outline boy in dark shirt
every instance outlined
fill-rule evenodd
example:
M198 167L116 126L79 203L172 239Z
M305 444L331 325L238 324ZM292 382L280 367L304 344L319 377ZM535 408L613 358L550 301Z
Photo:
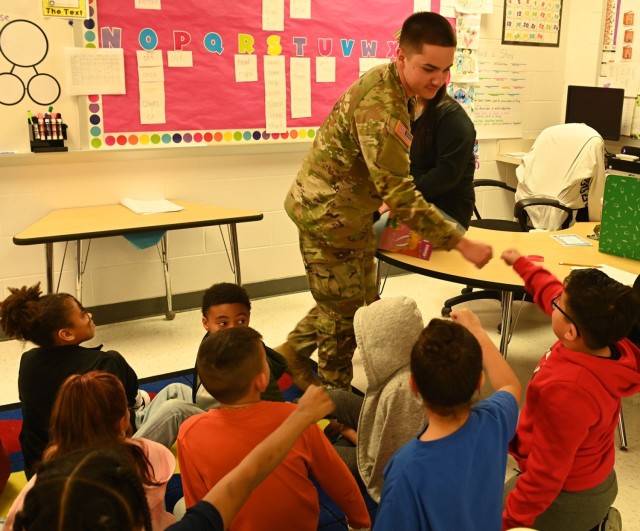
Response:
M249 297L245 289L237 284L229 283L218 283L213 285L204 292L202 307L202 324L207 332L203 339L216 332L223 329L238 327L248 327L250 322L251 304ZM285 358L275 351L265 345L267 359L270 369L270 378L267 388L261 395L261 400L272 401L284 401L283 395L277 383L278 379L283 375L287 368L287 364ZM196 369L194 369L193 399L198 407L207 410L218 406L218 401L207 392L202 385Z

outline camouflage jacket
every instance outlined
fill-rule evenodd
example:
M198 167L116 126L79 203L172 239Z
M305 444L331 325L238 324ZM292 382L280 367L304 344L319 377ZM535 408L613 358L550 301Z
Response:
M372 68L353 84L336 103L326 120L319 129L313 145L306 157L285 201L285 210L298 227L328 245L347 248L361 248L372 236L371 227L374 213L384 201L396 215L412 228L440 247L452 248L462 237L417 190L409 173L409 151L411 143L409 101L401 83L396 63Z

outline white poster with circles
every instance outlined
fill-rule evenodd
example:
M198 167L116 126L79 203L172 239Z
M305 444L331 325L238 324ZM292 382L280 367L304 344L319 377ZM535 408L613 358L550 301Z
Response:
M41 6L36 2L17 2L13 0L0 0L0 124L0 153L21 153L30 152L29 133L27 118L29 112L35 115L51 112L59 113L68 127L67 146L71 149L80 149L78 109L76 98L66 93L64 46L74 46L74 24L80 24L78 20L59 18L44 18Z

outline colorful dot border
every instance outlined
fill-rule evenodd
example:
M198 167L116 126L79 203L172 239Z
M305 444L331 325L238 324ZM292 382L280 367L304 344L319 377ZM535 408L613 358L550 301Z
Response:
M243 145L263 143L288 142L301 142L313 140L318 128L295 128L282 133L268 133L263 130L223 130L201 131L157 132L103 133L96 117L91 123L89 132L91 137L90 144L93 149L108 148L143 147L168 147L198 145ZM99 96L89 96L90 106L99 101Z
M201 145L243 145L263 143L301 142L314 140L318 127L303 127L291 128L281 133L269 133L259 128L226 130L133 132L105 133L103 128L102 99L100 95L87 96L88 125L89 129L89 144L92 149L116 149L136 147L167 147ZM83 21L84 29L84 47L94 49L97 45L97 37L96 28L98 28L95 5L97 0L88 0L89 8L89 17Z

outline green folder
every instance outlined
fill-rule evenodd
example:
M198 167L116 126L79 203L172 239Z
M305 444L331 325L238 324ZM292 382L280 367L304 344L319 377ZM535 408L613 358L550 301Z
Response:
M599 246L601 252L632 259L640 260L640 176L625 176L610 174L606 177L604 194Z

